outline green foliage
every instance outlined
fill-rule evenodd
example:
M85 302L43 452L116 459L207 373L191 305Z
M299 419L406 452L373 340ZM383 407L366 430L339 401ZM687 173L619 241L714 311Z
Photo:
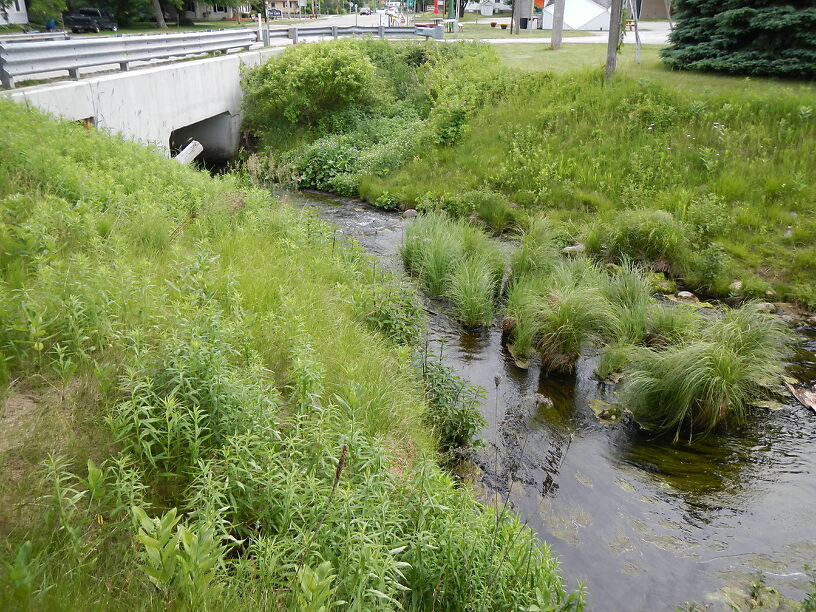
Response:
M142 508L133 507L132 512L139 526L136 537L143 547L141 568L153 585L163 593L165 598L178 595L185 609L194 610L206 609L217 595L220 587L216 581L217 571L223 562L223 547L217 540L211 526L202 526L192 529L179 524L180 518L175 507L158 518L150 518Z
M476 327L491 323L500 283L504 275L504 257L484 232L464 221L453 220L443 213L432 213L422 215L407 226L405 244L401 250L407 271L418 276L425 290L434 297L446 297L452 301L454 315L466 325Z
M484 388L469 385L449 368L438 361L426 359L423 365L423 378L425 382L425 391L429 406L425 421L433 428L439 438L441 451L452 459L456 459L471 446L473 437L487 424L479 410L484 394Z
M492 323L495 299L497 291L497 283L488 263L479 257L466 257L459 260L453 268L447 283L446 294L453 303L453 310L456 318L466 326L473 328L483 326L488 326Z
M567 287L562 289L552 289L539 306L538 316L539 320L540 338L538 347L544 367L548 370L571 372L584 344L616 335L616 327L617 321L614 310L609 303L604 300L600 291L590 287Z
M660 432L673 433L677 440L683 431L709 433L729 415L742 417L749 401L760 395L766 387L782 375L782 361L789 333L782 322L758 310L751 304L740 309L727 312L721 318L705 327L699 338L658 351L646 349L636 359L626 377L622 397L642 426Z
M406 284L395 281L388 284L379 284L368 286L362 286L352 294L350 300L360 319L371 329L381 333L395 344L416 345L424 328L424 311L414 289Z
M285 119L294 124L315 124L322 115L347 106L372 100L377 88L374 65L356 44L344 42L334 44L294 46L285 50L281 57L269 61L247 72L244 81L244 99L245 121L248 128L254 130L262 130L264 126Z
M679 275L687 268L691 253L687 229L668 212L659 210L632 210L616 214L614 218L594 226L586 237L586 247L588 252L605 258L611 261L620 262L628 259L648 266L658 271L664 271Z
M672 45L661 52L666 65L674 69L713 71L724 73L793 78L813 78L816 74L816 11L808 0L789 1L765 0L742 1L688 0L676 0L674 7L677 23L670 36Z
M21 608L11 592L17 587L31 609L204 608L279 609L296 606L307 566L318 575L305 583L316 606L339 604L352 611L404 608L508 609L532 605L546 591L554 602L567 601L555 562L537 536L509 515L498 517L480 505L436 464L436 437L456 445L470 443L481 419L471 392L447 381L434 387L451 409L438 415L440 434L423 422L431 407L407 348L394 346L414 336L417 310L354 244L339 243L325 224L229 177L214 178L130 143L68 123L56 123L30 109L0 100L0 167L2 260L0 349L5 374L22 382L44 402L43 423L54 421L58 436L38 427L25 446L35 465L53 451L41 478L32 477L20 504L39 504L41 521L8 511L1 545L14 555L0 571L0 607ZM486 235L466 227L459 233L463 257L483 253ZM150 235L167 237L156 247L139 228L144 214L150 218ZM504 266L501 257L489 256L491 275ZM318 597L327 581L333 594L325 601ZM345 470L338 470L339 449L345 446Z

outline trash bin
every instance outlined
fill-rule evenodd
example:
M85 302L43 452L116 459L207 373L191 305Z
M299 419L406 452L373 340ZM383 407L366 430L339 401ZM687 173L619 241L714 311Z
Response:
M528 29L528 24L529 18L525 18L521 17L519 21L519 27L524 30Z

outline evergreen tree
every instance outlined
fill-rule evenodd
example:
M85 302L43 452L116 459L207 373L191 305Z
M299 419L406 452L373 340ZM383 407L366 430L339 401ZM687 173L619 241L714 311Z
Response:
M672 46L661 51L665 64L672 68L709 71L760 76L774 76L790 78L816 78L816 0L673 0L677 24L670 37Z

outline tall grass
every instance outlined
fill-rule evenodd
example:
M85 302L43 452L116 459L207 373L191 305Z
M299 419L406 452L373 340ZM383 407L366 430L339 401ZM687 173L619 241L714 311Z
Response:
M457 262L449 277L446 294L452 302L455 317L467 327L473 327L487 326L492 323L497 286L495 275L491 271L489 265L483 259L476 257L465 257Z
M783 323L750 305L727 313L720 319L704 328L700 338L660 350L644 349L627 374L622 397L642 426L659 431L673 432L676 440L684 433L709 432L730 415L742 418L749 400L762 393L764 387L782 375L782 360L789 337Z
M418 277L423 287L431 296L447 298L451 301L455 317L469 327L489 325L492 320L500 285L504 275L505 259L500 250L482 230L464 221L451 219L446 213L431 212L422 215L407 226L405 243L402 249L402 257L407 269Z
M516 520L481 507L436 464L438 433L427 426L428 405L409 348L416 340L417 306L408 295L388 299L392 279L373 278L371 261L354 245L337 245L329 227L228 176L216 179L137 146L0 100L0 211L3 252L0 268L0 346L4 393L32 407L0 434L0 546L12 555L0 568L0 608L7 609L316 609L340 605L356 611L404 608L506 609L568 599L548 549ZM457 444L472 436L481 421L470 403L463 416L445 422ZM145 229L142 211L151 214Z
M547 370L566 372L572 371L576 360L585 344L616 336L618 322L615 311L607 301L599 290L591 287L569 287L562 289L552 289L541 304L538 312L540 340L538 346L543 364Z
M772 286L779 295L814 305L814 261L811 238L814 234L814 186L805 179L816 171L810 151L816 141L813 88L782 84L662 73L658 84L651 73L642 79L622 74L610 86L594 70L562 75L525 75L526 87L478 113L456 147L434 147L386 176L366 178L370 200L383 190L404 195L407 204L430 196L442 199L486 185L526 209L566 219L586 238L587 249L614 260L622 256L677 274L683 281L724 295L733 279L754 280L762 292ZM712 243L722 244L722 255L706 251Z

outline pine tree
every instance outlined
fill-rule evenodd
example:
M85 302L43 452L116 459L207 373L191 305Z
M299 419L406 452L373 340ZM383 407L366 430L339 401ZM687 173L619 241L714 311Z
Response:
M714 71L733 74L811 79L816 78L816 0L673 0L677 24L670 37L672 46L660 52L666 65L674 69Z

